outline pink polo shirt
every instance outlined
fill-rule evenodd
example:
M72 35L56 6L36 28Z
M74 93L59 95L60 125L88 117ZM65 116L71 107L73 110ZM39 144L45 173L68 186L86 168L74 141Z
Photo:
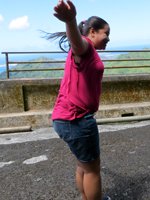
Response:
M89 45L87 52L81 58L80 64L76 64L74 60L72 50L69 51L65 66L64 76L61 82L59 93L57 98L55 104L52 115L52 120L58 119L67 120L71 120L82 117L86 114L89 113L93 113L97 111L98 110L101 92L101 84L103 75L104 67L104 66L98 54L93 45L92 41L89 38L83 37L88 41Z

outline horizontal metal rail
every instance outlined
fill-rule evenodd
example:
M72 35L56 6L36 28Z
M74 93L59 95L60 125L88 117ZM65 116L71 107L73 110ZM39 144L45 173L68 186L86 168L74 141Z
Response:
M24 71L22 72L31 71L53 71L60 70L64 70L64 68L42 68L38 69L19 69L9 70L9 72L19 72Z
M17 69L9 70L9 72L19 72L24 71L22 72L31 71L54 71L59 70L57 71L62 70L64 70L64 68L41 68L39 69L30 69L32 70L28 69ZM150 68L150 66L144 65L142 66L119 66L115 67L115 66L110 67L106 67L104 68L109 70L110 69L117 69L132 68Z
M59 53L68 54L62 51L32 51L24 52L18 51L20 52L16 51L18 52L11 52L7 51L9 52L2 52L2 54L8 54L6 53L11 54L48 54Z
M7 52L2 52L2 54L8 54L6 53L11 54L49 54L49 53L51 54L56 53L60 53L67 54L66 52L60 51L29 51L25 52L27 51L21 52L23 51L19 51L13 52L9 51ZM150 52L150 51L149 49L146 49L142 50L99 50L96 52L101 53L108 53L112 52L110 53L115 53L120 52L118 53L129 52Z
M53 60L55 61L12 61L8 63L11 64L33 64L46 63L65 63L65 60L57 60L59 61Z
M105 67L105 69L119 69L132 68L150 68L150 65L145 65L141 66L117 66Z
M124 61L122 62L127 61L150 61L150 59L148 58L137 58L135 59L108 59L110 60L106 59L102 59L103 62L119 62L122 61L120 62Z
M46 63L65 63L65 60L56 60L54 61L10 61L9 64L31 64ZM102 59L103 62L117 62L122 61L120 62L124 61L122 62L127 61L150 61L150 59L108 59L110 60L106 59Z

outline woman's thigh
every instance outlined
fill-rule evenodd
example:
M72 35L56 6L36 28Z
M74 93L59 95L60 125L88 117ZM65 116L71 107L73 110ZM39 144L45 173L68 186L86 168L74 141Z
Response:
M95 160L99 157L100 153L99 140L99 135L97 126L96 121L93 117L87 117L75 120L70 121L60 120L54 120L53 125L55 130L62 139L67 143L70 148L70 149L72 152L80 162L87 163Z

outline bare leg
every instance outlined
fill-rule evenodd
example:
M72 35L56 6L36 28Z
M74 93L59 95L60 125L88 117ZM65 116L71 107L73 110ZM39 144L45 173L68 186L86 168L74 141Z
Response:
M77 170L78 170L76 178L77 184L78 187L81 192L83 200L102 200L102 188L101 183L100 166L100 160L99 158L94 161L87 163L83 163L79 161L78 162L78 166Z
M86 196L85 195L83 185L84 171L83 172L82 168L77 165L76 174L76 183L79 190L82 196L82 200L87 200Z

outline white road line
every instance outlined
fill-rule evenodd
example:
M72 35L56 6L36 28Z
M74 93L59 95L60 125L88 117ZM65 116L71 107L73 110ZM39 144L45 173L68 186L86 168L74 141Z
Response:
M99 126L100 133L101 132L111 132L115 131L124 130L132 128L137 128L146 126L150 125L150 121L149 120L147 121L133 122L134 123L121 124L105 125Z
M0 145L7 145L11 144L28 142L33 141L47 140L55 138L59 138L52 127L48 127L50 128L43 128L35 130L32 132L19 133L7 134L1 134L0 137ZM101 133L106 132L110 133L108 132L123 130L131 128L136 128L145 126L150 125L150 121L149 120L147 121L136 122L125 124L120 124L104 125L100 125L98 126L100 134Z
M135 154L137 152L135 151L130 151L127 153L131 154Z
M21 143L33 141L47 140L55 138L58 138L58 135L53 131L52 133L52 128L41 128L43 129L39 129L32 132L17 133L9 134L4 134L0 135L0 145L6 144L4 145L11 144Z
M9 165L15 162L16 161L11 161L7 162L0 162L0 168L5 167L3 166Z
M27 164L28 165L37 163L48 160L47 156L45 155L40 155L42 156L34 157L33 157L24 161L23 160L23 164Z

